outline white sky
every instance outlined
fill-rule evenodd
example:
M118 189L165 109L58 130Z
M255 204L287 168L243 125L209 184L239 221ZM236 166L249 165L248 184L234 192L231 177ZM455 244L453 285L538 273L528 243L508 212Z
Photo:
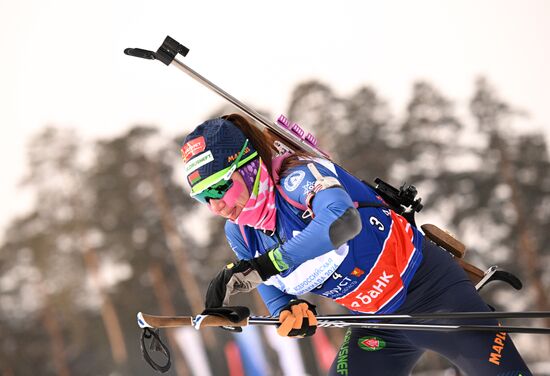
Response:
M28 200L17 187L25 169L25 143L28 136L47 124L75 127L85 136L114 135L137 123L156 124L170 135L195 126L213 109L224 102L217 96L172 67L168 68L159 63L127 57L122 52L127 46L156 50L168 34L192 50L182 61L242 101L277 114L287 109L291 88L305 79L316 78L330 85L343 95L349 95L362 84L371 84L389 101L394 111L402 111L410 93L412 80L423 78L430 80L461 107L466 106L476 76L485 74L507 101L532 113L531 126L550 132L550 43L550 0L461 0L347 1L280 0L275 2L249 1L148 1L0 0L0 168L3 174L0 189L0 230L16 212L28 205Z

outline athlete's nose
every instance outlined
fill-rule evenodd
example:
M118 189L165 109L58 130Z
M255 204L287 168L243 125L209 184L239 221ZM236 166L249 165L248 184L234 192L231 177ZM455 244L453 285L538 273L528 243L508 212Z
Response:
M209 202L209 207L213 213L217 214L217 215L221 214L221 211L225 208L226 204L223 200L219 199L210 199Z

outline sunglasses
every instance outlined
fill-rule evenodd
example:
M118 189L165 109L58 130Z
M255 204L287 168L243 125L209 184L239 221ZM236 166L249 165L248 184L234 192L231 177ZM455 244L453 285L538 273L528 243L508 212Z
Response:
M245 151L248 144L248 140L247 138L235 161L227 168L218 172L199 183L193 188L190 196L201 203L208 204L210 199L221 199L229 190L233 184L231 177L235 170L245 164L257 155L256 151L245 159L241 161L241 159Z

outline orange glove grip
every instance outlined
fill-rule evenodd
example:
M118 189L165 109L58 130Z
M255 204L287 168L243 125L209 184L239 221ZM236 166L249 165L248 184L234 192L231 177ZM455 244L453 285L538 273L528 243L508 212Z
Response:
M277 333L282 336L297 336L302 337L314 334L317 321L314 311L311 311L316 307L302 300L294 300L280 312L279 319L280 325L277 329Z
M281 336L288 336L289 333L293 328L296 318L293 316L289 310L286 310L281 313L279 317L279 321L281 324L277 329L277 333Z

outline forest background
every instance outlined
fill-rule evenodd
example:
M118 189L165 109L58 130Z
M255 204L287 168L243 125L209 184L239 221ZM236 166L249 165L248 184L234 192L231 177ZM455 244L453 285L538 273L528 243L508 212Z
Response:
M117 137L85 141L72 129L47 127L34 136L28 147L29 172L23 185L37 197L31 211L11 221L0 249L0 323L2 330L0 363L4 375L31 375L39 364L46 374L115 374L126 375L151 374L140 355L135 315L139 310L163 315L199 313L203 308L203 297L209 281L224 264L235 259L223 236L223 222L187 196L178 149L184 134L172 138L162 134L154 125L136 125ZM485 79L479 78L470 99L471 121L457 117L451 101L433 85L422 80L413 85L404 120L399 122L374 87L364 86L346 97L337 96L330 87L316 80L301 83L294 89L287 113L290 119L307 125L318 137L323 148L350 171L368 181L378 177L398 185L405 181L416 185L426 206L416 219L420 224L432 222L452 232L468 246L467 259L482 269L494 264L521 277L525 285L521 293L497 282L482 293L497 310L550 310L548 290L550 278L548 247L550 219L550 162L544 134L520 132L514 128L514 120L526 115L500 97ZM181 342L169 330L167 334L175 357L174 374L230 374L231 348L249 334L232 334L208 328ZM326 353L334 354L344 334L338 329L323 332L327 340L320 344L310 339L298 340L305 373L315 375L326 372ZM519 349L530 363L547 373L549 348L547 339L516 335ZM269 333L257 336L266 357L262 375L283 374L285 360L269 340ZM450 366L434 354L426 356L417 368L418 372L436 371ZM256 315L268 314L255 293L235 300L251 308ZM340 312L335 304L310 296L323 313ZM194 363L193 356L203 349L206 363ZM233 111L229 106L213 112L210 117Z
M186 60L194 68L274 120L280 111L315 134L333 159L368 182L378 176L397 186L406 181L417 186L426 208L416 217L419 224L433 223L453 233L468 246L466 259L483 269L495 264L518 275L526 285L520 293L501 283L490 284L482 293L490 304L502 310L549 310L550 271L549 264L550 176L548 142L550 138L548 50L544 45L549 7L545 1L452 1L444 5L437 1L403 2L335 7L311 1L258 8L250 1L198 6L168 2L153 7L136 2L78 4L73 2L28 0L15 3L0 1L2 60L0 95L2 130L2 231L0 241L0 375L149 375L154 373L140 357L136 311L164 314L200 313L208 281L233 257L222 234L223 222L189 199L178 148L184 135L203 119L234 111L214 95L171 68L122 56L124 47L156 48L168 33L192 49ZM248 375L319 375L325 372L345 334L339 330L321 331L311 339L281 342L271 331L250 330L239 336L218 330L164 332L175 358L171 375L236 375L230 364L239 364ZM548 339L542 336L514 335L518 348L538 375L550 374ZM452 367L439 356L427 353L415 370L415 375L437 375ZM260 315L267 314L256 293L236 300ZM342 312L336 305L310 296L324 313Z

